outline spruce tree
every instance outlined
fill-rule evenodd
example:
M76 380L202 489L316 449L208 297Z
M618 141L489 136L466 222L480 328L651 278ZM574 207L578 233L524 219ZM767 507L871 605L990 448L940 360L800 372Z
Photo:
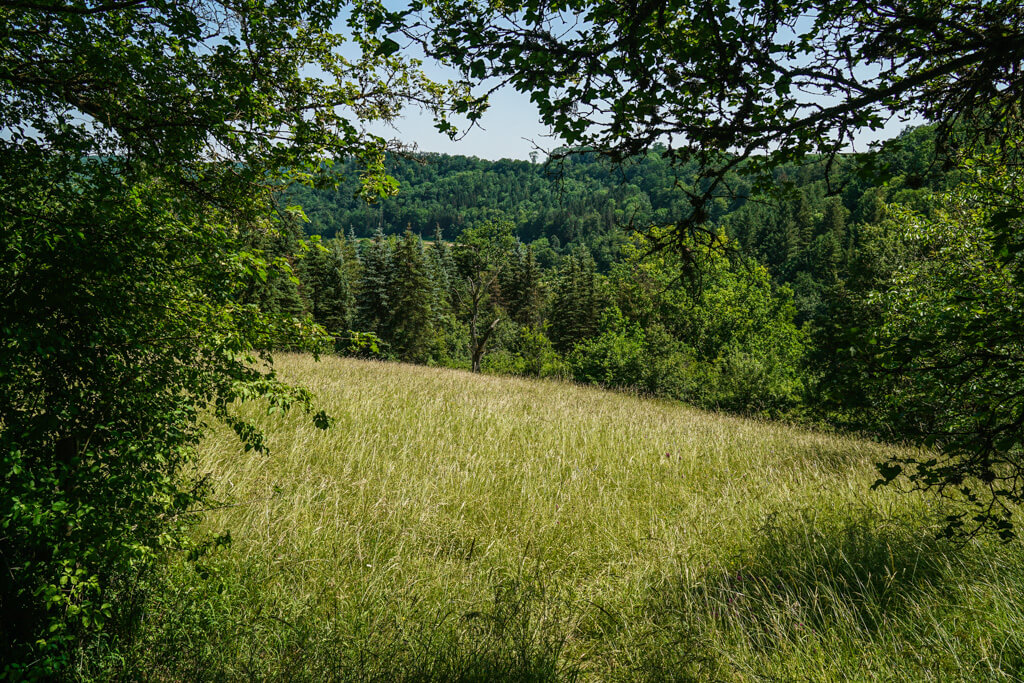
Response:
M431 324L431 302L432 286L421 240L408 229L398 244L393 255L390 294L390 318L387 333L394 354L401 359L414 362L424 362L428 359L432 343Z
M605 307L606 299L595 264L588 250L582 248L573 252L560 269L555 284L549 313L550 327L549 335L556 349L563 353L570 351L577 342L595 335L599 332L601 314Z
M333 335L349 330L355 302L351 284L344 266L342 243L338 240L331 240L325 245L313 244L297 268L307 309L315 321Z
M373 239L362 255L362 271L358 290L357 307L357 323L360 331L371 332L386 340L386 331L390 321L390 291L393 254L390 241L385 238L379 226Z
M305 304L300 293L294 257L301 249L301 228L296 224L282 225L280 230L272 233L256 233L250 237L248 246L254 254L263 259L267 265L263 278L254 279L240 298L244 303L257 305L260 310L270 315L291 318L301 317L305 311ZM269 347L285 347L288 345L280 340L271 340Z
M350 226L348 233L340 243L340 247L342 267L346 278L350 285L350 290L352 294L352 302L350 318L350 324L355 322L356 312L356 296L362 273L362 265L359 255L358 242Z
M455 278L454 267L450 249L443 239L443 235L439 224L435 224L434 241L427 251L427 265L432 287L431 292L431 310L435 324L449 315L452 310L452 286Z
M512 267L503 293L506 306L512 320L524 326L539 327L542 319L543 297L541 278L542 272L536 260L533 245L525 246L519 243L514 251Z

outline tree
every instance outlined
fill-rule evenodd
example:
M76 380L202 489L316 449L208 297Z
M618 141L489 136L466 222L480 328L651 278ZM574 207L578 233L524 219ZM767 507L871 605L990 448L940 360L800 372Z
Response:
M556 276L549 305L550 337L556 349L563 353L570 351L575 344L598 333L603 310L608 302L593 260L588 250L581 248L573 252L563 263Z
M532 96L544 121L572 150L597 150L621 161L664 145L661 152L679 170L689 163L696 166L696 180L684 188L690 200L682 215L668 217L679 227L667 234L683 242L687 232L714 242L714 229L706 227L718 197L734 195L732 171L752 176L763 186L775 184L770 170L813 153L837 155L864 129L878 130L896 116L921 115L940 124L939 140L985 140L991 133L1002 134L1002 122L1019 110L1024 86L1024 14L1017 0L860 0L775 2L771 0L618 3L605 0L482 2L475 0L419 0L412 13L388 26L420 40L428 51L459 64L467 76L494 78Z
M333 335L344 334L350 329L355 306L355 301L352 284L349 278L350 269L345 262L345 253L346 249L342 240L333 239L324 245L315 239L299 263L297 274L303 286L303 293L307 308L314 321Z
M458 291L463 316L469 327L469 348L472 371L481 372L481 361L486 350L487 344L502 319L502 314L494 297L499 278L508 264L508 253L514 242L511 223L503 220L492 220L464 230L456 240L454 255L457 271L461 281Z
M517 243L513 252L509 269L502 284L503 294L510 318L521 325L538 328L541 323L544 301L541 278L543 273L536 260L533 246Z
M341 0L231 3L208 0L189 2L66 2L9 2L0 7L0 79L4 84L0 115L0 189L4 197L0 230L0 477L0 677L53 678L69 666L74 647L118 615L118 602L140 571L180 540L188 514L208 492L208 482L183 474L209 415L232 425L249 448L263 449L262 435L230 412L233 400L264 397L272 411L312 405L310 394L281 382L265 349L283 338L298 348L321 350L327 338L308 318L272 315L243 300L250 286L278 266L247 246L274 234L299 211L276 202L276 194L289 183L326 184L334 158L352 158L364 169L363 196L372 197L395 190L382 165L386 141L360 132L359 121L392 119L406 101L424 104L442 118L449 104L471 108L460 86L431 84L414 63L396 55L397 44L372 35L388 13L372 0L346 8ZM332 23L344 10L357 57L342 57ZM328 418L320 412L314 422L325 428Z
M948 533L991 528L1006 540L1014 536L1013 511L1024 498L1024 330L1024 176L1018 167L1009 167L989 158L989 169L955 190L936 198L929 216L902 209L891 218L902 230L902 241L909 257L870 298L882 317L861 356L869 368L875 419L936 449L926 456L899 458L879 466L882 485L902 474L916 488L935 490L967 506L949 516Z
M361 260L361 278L359 286L357 303L358 313L357 319L360 330L373 333L381 337L385 336L391 315L390 295L393 254L391 241L385 237L379 227L371 243L364 250Z
M403 237L398 243L393 256L389 295L390 309L389 337L395 354L401 359L416 362L424 362L429 358L431 343L431 293L432 287L420 237L407 230Z
M451 288L454 266L452 259L450 247L444 242L443 235L439 225L435 225L435 229L433 241L428 250L427 258L430 280L432 284L431 299L431 309L435 324L440 324L451 313Z
M264 313L279 317L302 318L306 308L300 289L300 285L294 265L296 259L304 245L300 227L291 221L272 230L248 235L245 246L248 253L266 264L265 277L255 278L240 298L241 302L254 304ZM268 348L282 347L273 341Z
M637 322L646 335L649 362L644 370L646 385L650 391L679 398L695 404L743 413L778 417L791 413L799 407L803 391L806 334L794 323L795 309L789 287L774 285L765 267L751 260L739 261L725 257L721 248L701 248L696 252L701 278L699 284L687 284L682 276L687 263L675 252L667 249L652 254L650 247L658 238L634 235L623 262L615 266L610 276L615 303L628 319ZM628 331L628 326L619 325L618 334ZM601 339L591 346L601 347Z

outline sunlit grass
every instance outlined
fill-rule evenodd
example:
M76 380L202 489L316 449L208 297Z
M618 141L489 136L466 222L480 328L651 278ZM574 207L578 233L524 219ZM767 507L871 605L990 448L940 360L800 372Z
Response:
M311 388L337 423L329 432L317 431L304 415L266 416L254 405L245 412L267 431L272 455L244 454L228 431L215 432L203 445L199 468L212 474L227 507L206 514L203 533L230 531L234 543L202 560L199 573L186 563L174 564L145 608L136 646L121 674L171 679L546 680L966 680L1015 678L1024 666L1024 561L1020 546L973 542L962 548L935 540L927 499L868 489L883 448L871 443L692 410L682 406L562 383L530 381L395 364L282 356L279 370L289 380Z

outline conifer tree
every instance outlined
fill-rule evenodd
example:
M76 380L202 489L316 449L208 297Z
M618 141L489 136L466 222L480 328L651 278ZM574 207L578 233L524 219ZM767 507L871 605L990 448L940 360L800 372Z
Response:
M296 275L293 255L301 250L301 230L297 224L287 224L275 233L257 233L250 238L249 242L254 253L265 260L267 267L263 278L253 280L240 298L244 303L257 305L259 309L270 315L297 318L304 314L305 306L299 288L299 281ZM275 340L270 343L271 348L283 345L280 340Z
M336 335L349 329L355 303L352 287L344 266L343 247L341 240L331 240L325 245L313 244L297 268L307 309L317 323L321 325L330 333Z
M385 238L379 226L373 239L362 255L362 271L358 293L357 318L360 331L371 332L386 340L385 334L390 321L390 293L393 254L390 241Z
M260 300L260 307L267 313L292 317L298 317L302 315L304 307L297 279L291 271L292 267L290 261L280 260L278 268L268 271L268 278Z
M519 273L520 267L524 254L524 246L521 241L516 240L506 255L506 266L501 271L496 283L495 301L506 311L510 320L515 320L514 310L518 301Z
M510 270L510 276L504 295L505 302L511 319L523 326L536 327L541 325L543 302L543 296L541 279L542 273L536 260L533 246L518 243L513 256L513 266Z
M799 249L805 248L814 240L816 224L813 208L805 190L801 189L798 193L794 210L794 219L798 229L799 239Z
M822 221L821 232L832 234L836 237L838 242L842 243L846 233L846 224L849 212L843 205L842 201L839 197L835 196L829 198L826 202Z
M820 235L814 245L814 252L811 256L811 266L817 279L829 286L834 285L840 276L840 272L845 256L843 247L846 239L846 220L849 213L842 204L840 197L832 197L826 202L821 224Z
M355 322L356 308L356 296L362 273L362 265L359 256L358 242L350 226L348 233L340 243L340 247L342 266L346 278L349 283L353 298L350 319L350 324Z
M432 287L431 294L431 309L435 323L446 317L451 311L452 286L454 279L454 264L449 246L444 242L442 232L439 224L435 224L435 230L432 244L427 251L427 264Z
M563 353L570 351L577 342L595 335L599 332L600 317L607 301L601 288L595 264L588 250L584 248L574 251L559 270L553 293L550 311L550 337L556 349Z
M387 335L395 355L404 360L423 363L428 359L432 339L431 328L431 301L432 287L421 239L407 228L403 237L397 244L392 260L391 286L389 294L390 318Z

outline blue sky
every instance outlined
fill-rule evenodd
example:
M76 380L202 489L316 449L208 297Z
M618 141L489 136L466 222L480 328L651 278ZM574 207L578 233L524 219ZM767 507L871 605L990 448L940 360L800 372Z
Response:
M515 91L511 88L504 88L491 96L491 105L476 128L468 131L461 139L453 141L433 128L433 122L430 115L411 110L391 128L379 128L374 130L390 138L396 138L408 144L415 144L419 151L462 155L494 160L505 158L526 160L535 149L550 150L560 145L558 140L550 137L547 128L540 123L536 108L527 95ZM917 125L923 122L920 118L905 122L894 119L881 131L864 131L855 137L855 151L866 151L871 142L894 137L909 125ZM539 156L541 161L546 157L542 150Z
M478 123L457 140L452 140L435 129L430 115L411 108L391 126L371 126L370 130L389 138L395 138L424 152L437 152L477 157L492 160L506 158L526 160L539 149L539 159L544 160L546 152L560 146L560 141L550 135L548 129L540 123L538 111L527 95L506 87L490 95L490 108ZM917 116L908 121L894 118L880 131L862 131L854 137L853 151L866 151L871 143L894 137L909 125L920 125L924 121ZM413 49L414 56L424 59L423 69L429 77L437 81L460 78L458 72L424 57L419 50ZM462 130L467 128L466 122L452 121Z
M434 129L431 115L411 110L391 128L376 128L375 132L416 145L420 151L475 156L485 159L495 160L506 158L526 160L537 147L547 150L558 146L558 141L548 137L548 131L540 122L536 108L526 95L517 92L510 88L505 88L490 97L490 107L476 127L466 131L462 138L454 141ZM466 127L463 121L455 123L462 131ZM540 153L539 157L542 161L546 155Z

